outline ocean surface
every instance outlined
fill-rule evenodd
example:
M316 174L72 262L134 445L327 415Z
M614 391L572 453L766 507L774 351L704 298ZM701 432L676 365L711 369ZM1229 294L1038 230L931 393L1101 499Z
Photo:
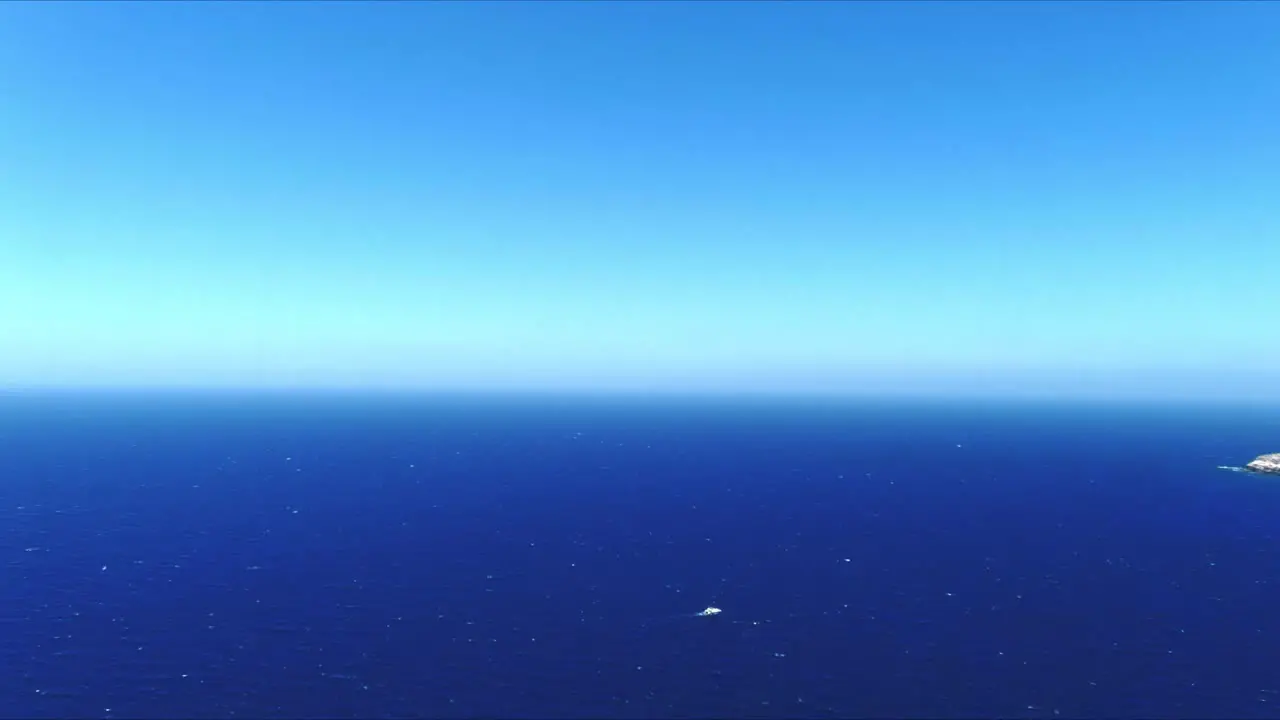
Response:
M7 717L387 717L1280 717L1280 481L1218 470L1280 449L1280 410L1259 407L943 402L195 395L0 396L0 715ZM720 616L693 615L713 604Z

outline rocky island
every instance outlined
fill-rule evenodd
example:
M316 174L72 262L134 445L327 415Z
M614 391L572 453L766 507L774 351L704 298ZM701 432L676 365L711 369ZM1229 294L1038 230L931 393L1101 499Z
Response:
M1280 453L1274 453L1260 456L1246 465L1245 469L1253 472L1275 474L1280 474Z

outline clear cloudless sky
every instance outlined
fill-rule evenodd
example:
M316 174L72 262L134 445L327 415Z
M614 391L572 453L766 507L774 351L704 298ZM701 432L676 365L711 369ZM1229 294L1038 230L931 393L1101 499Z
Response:
M57 3L0 2L0 386L267 386L982 392L1280 395L1280 3L933 2Z

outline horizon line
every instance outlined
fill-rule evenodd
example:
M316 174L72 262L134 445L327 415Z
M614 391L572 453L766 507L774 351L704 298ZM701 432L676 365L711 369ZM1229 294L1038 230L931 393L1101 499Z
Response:
M516 399L737 400L780 400L849 402L1045 402L1067 404L1172 404L1280 407L1280 394L1263 392L1254 395L1203 392L1199 393L1088 391L1057 390L1030 388L997 390L873 388L854 388L686 387L496 386L452 386L352 384L235 384L160 383L146 384L21 384L0 382L0 397L130 396L139 397L175 396L344 397L359 396L382 398Z

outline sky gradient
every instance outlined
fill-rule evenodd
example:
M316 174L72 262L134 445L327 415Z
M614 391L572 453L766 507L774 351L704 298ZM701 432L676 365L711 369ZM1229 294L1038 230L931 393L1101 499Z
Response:
M469 3L41 3L0 3L0 387L174 385L179 386L742 390L1280 395L1280 3Z

